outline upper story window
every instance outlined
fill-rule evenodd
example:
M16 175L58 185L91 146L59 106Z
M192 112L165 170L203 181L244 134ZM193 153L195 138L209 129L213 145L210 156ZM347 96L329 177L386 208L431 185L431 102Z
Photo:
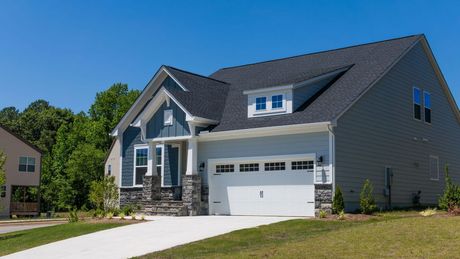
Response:
M272 103L272 109L278 109L283 107L283 95L274 95L271 97Z
M19 160L19 172L35 172L35 158L33 157L20 157Z
M413 90L413 115L415 119L420 120L421 120L421 90L418 88L414 87Z
M163 162L162 155L162 148L161 146L157 146L156 149L156 163L157 171L158 175L161 175L162 169L162 163L163 165L162 160Z
M431 94L429 92L425 91L424 92L424 118L425 122L430 123L431 123Z
M265 97L257 97L256 100L256 111L266 110L266 108L267 98Z
M107 175L110 176L112 175L112 165L109 164L107 170Z
M148 158L148 148L143 147L141 148L135 148L135 158L134 156L135 164L135 178L134 176L135 185L142 185L144 177L147 172L147 168L148 168L147 164Z
M168 126L173 124L173 112L170 108L169 110L164 110L164 126Z

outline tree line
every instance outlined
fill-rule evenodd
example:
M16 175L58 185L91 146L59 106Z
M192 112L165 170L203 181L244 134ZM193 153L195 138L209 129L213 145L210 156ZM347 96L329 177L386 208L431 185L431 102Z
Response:
M89 200L90 187L92 182L102 180L104 169L104 161L111 145L112 139L109 134L140 94L139 90L129 90L127 84L118 83L113 85L104 91L97 93L94 101L87 112L74 113L71 109L55 107L45 100L37 100L31 103L28 107L21 111L14 107L7 107L0 110L0 124L26 139L43 151L41 184L40 193L42 211L53 210L67 210L71 208L80 209L91 208L92 204Z

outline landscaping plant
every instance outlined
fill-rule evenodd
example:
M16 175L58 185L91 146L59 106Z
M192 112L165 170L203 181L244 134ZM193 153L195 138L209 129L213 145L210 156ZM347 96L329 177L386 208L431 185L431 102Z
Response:
M322 218L326 218L327 216L327 212L324 210L320 210L319 213L319 217Z
M70 223L74 223L79 221L79 219L78 212L76 208L74 208L69 210L68 222Z
M373 196L373 186L369 179L366 179L360 194L360 204L361 212L364 214L372 214L377 208L374 197Z
M125 215L122 211L119 215L120 219L123 220L125 219Z
M112 211L116 208L118 201L118 196L119 196L117 187L115 183L115 178L112 176L105 176L102 180L98 181L92 181L90 188L89 199L94 206L99 210L103 210L105 212Z
M337 214L343 211L344 209L344 202L342 193L340 188L337 184L335 191L333 199L332 208L333 213L336 214Z
M338 219L341 220L345 220L346 218L345 213L343 210L339 212L338 215Z
M439 207L442 209L446 210L450 213L452 214L459 215L460 213L460 186L453 183L453 182L449 175L449 170L447 165L446 164L445 171L445 184L446 182L444 194L440 197L439 202Z
M420 212L419 214L422 216L427 217L434 215L437 213L436 209L437 208L433 209L427 208L429 209L425 209L425 210Z

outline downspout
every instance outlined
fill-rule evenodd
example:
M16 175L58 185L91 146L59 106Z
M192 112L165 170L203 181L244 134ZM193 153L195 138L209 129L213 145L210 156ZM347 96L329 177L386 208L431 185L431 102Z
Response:
M333 124L328 124L327 127L329 132L332 136L333 137L329 140L331 141L330 148L330 167L332 182L332 195L336 194L335 193L336 184L335 183L335 135L333 127L334 127Z

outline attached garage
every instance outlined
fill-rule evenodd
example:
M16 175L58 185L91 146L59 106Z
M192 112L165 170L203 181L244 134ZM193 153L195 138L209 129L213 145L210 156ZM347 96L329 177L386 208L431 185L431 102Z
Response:
M315 216L315 198L314 175L316 168L316 154L297 154L293 155L235 158L208 159L209 200L210 215L244 215L289 216Z

